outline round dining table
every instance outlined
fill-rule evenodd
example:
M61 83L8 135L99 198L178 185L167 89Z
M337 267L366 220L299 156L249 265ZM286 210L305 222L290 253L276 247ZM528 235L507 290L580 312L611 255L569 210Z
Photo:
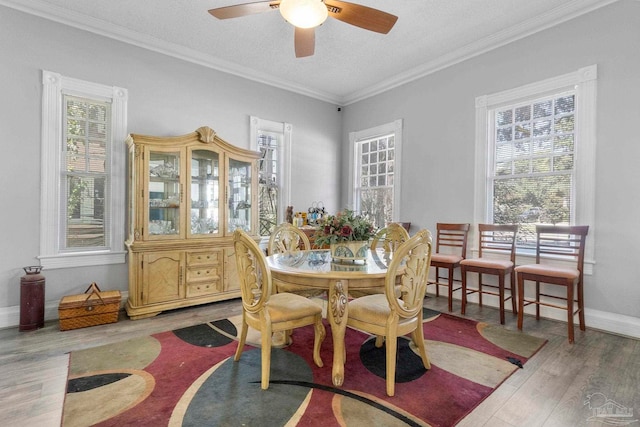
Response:
M327 317L332 331L333 345L332 381L335 386L341 386L344 380L345 348L344 340L348 313L348 298L350 290L378 288L380 292L384 292L385 279L391 255L383 250L369 250L366 260L339 262L332 262L330 250L303 250L267 256L267 263L270 268L275 292L298 292L303 293L325 291L327 295Z

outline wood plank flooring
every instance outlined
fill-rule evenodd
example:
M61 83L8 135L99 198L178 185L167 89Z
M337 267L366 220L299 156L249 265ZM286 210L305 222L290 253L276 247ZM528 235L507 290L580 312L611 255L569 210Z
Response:
M640 341L593 330L582 332L576 328L576 342L571 346L567 341L566 324L550 320L537 321L532 317L526 317L524 327L526 333L550 340L527 364L508 379L458 425L463 426L517 427L526 426L597 426L606 424L588 419L593 413L587 403L590 396L609 399L619 405L633 410L636 421L640 415ZM69 352L77 350L197 324L239 314L241 310L239 299L167 312L153 318L131 321L122 313L119 323L61 332L57 321L47 322L44 328L29 332L19 332L17 327L0 330L0 426L30 426L44 427L60 425L66 382ZM497 309L468 304L466 317L494 324L499 322ZM425 300L425 307L447 312L447 298L429 295ZM507 312L505 328L516 330L516 317ZM454 315L459 313L459 301L454 301ZM629 425L640 425L640 420Z

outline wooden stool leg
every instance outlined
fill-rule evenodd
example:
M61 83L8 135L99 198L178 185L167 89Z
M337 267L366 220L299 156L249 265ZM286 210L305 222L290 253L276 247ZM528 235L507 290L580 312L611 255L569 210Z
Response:
M570 344L574 343L574 327L573 320L574 316L573 307L573 297L574 299L573 290L573 284L567 286L567 311L568 315L567 319L568 327L568 339Z
M449 268L448 271L448 299L449 297L448 305L448 309L450 313L452 310L452 305L453 285L453 268Z
M466 274L466 270L464 266L461 266L461 282L462 280L461 287L462 292L461 299L461 314L463 315L465 314L467 298Z
M586 330L584 308L584 299L583 288L583 284L580 280L577 285L578 289L577 291L578 295L578 302L579 316L580 330L584 331Z
M540 303L539 305L540 299L540 282L536 280L536 320L540 320Z
M500 273L498 276L499 280L499 301L500 319L500 323L503 324L505 323L505 309L504 305L505 301L504 296L505 294L504 273Z
M524 277L521 273L517 274L518 290L518 311L517 316L518 314L517 326L520 331L523 327L524 307Z
M512 304L512 310L515 315L517 312L517 300L516 302L517 295L516 288L515 275L515 271L512 270L510 273L511 296Z

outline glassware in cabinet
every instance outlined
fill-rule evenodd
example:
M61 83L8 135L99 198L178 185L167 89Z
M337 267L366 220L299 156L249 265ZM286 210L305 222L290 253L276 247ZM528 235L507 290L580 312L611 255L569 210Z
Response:
M209 150L193 150L191 153L190 177L191 175L190 192L190 223L189 232L191 236L219 234L219 209L220 187L219 183L220 169L220 157L217 152Z
M148 155L148 170L149 175L147 201L148 199L148 236L172 236L180 233L180 210L182 191L180 180L180 152L168 152L150 151Z
M253 163L237 160L230 157L228 172L228 210L227 217L228 221L227 228L228 232L232 233L235 229L239 228L249 233L253 232L252 228L253 220L252 216L253 212L252 207L252 200L253 196L252 191L252 170Z

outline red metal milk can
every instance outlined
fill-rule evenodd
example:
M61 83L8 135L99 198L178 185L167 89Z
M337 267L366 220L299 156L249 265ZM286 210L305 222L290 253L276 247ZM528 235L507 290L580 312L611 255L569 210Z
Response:
M45 280L44 276L40 274L42 267L38 266L29 266L23 268L26 274L21 277L20 302L20 318L19 331L26 331L33 330L44 327L44 312L45 290Z

